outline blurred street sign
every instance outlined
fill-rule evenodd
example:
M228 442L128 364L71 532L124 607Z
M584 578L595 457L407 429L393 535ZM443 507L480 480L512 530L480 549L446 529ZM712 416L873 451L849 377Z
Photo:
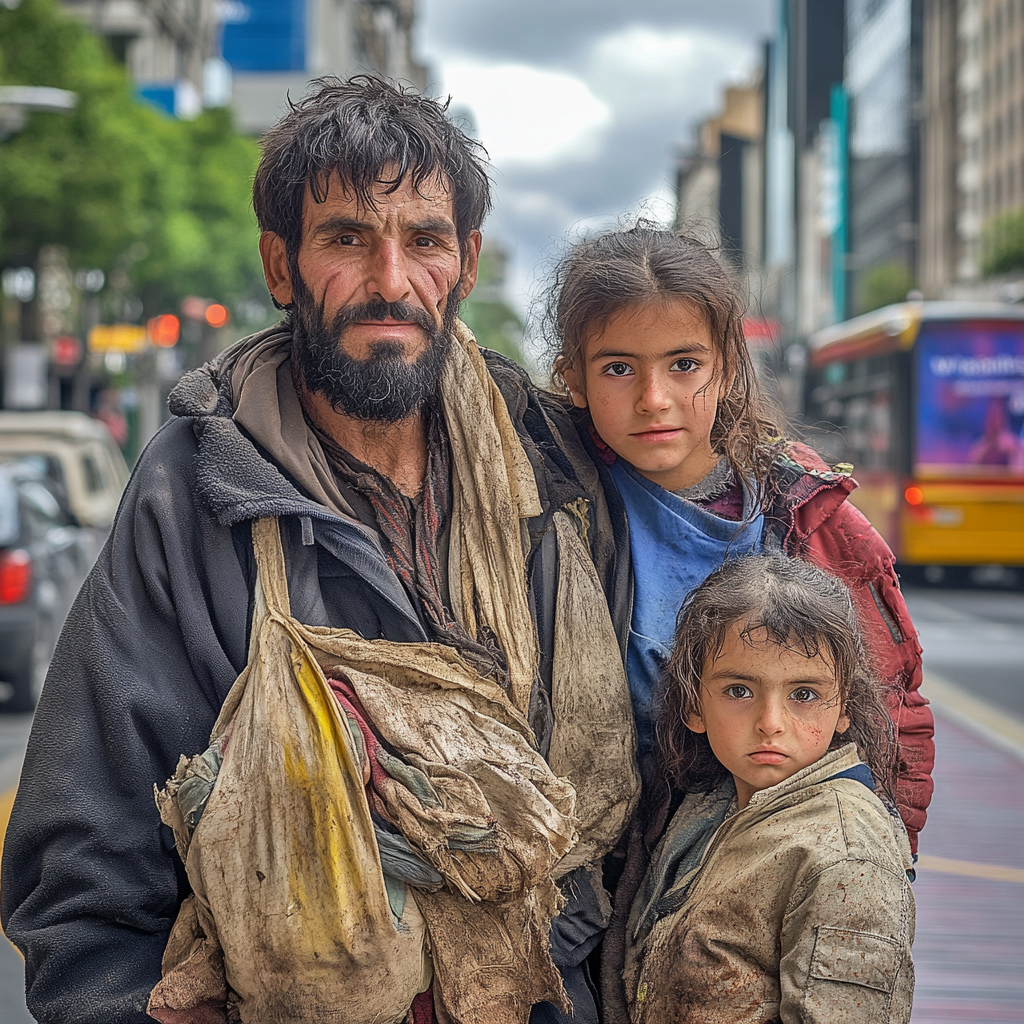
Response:
M114 324L112 325L98 325L90 329L88 336L88 349L93 352L111 352L136 353L145 349L148 341L147 328L130 324Z
M41 344L18 344L8 348L6 353L4 381L4 408L9 409L37 409L46 407L48 395L47 364L48 356L46 346Z
M65 367L76 365L81 360L82 346L80 341L76 336L62 335L53 340L52 347L52 359L55 365Z

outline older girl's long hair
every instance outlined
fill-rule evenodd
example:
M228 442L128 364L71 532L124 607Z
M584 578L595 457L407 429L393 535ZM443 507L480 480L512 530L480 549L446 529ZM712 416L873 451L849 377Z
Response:
M821 657L833 665L849 729L834 736L829 750L855 741L862 760L869 766L882 794L893 804L899 764L893 724L880 687L870 670L849 592L842 582L808 562L778 555L757 555L730 560L691 592L679 615L672 656L663 675L656 704L656 730L659 765L671 787L684 791L709 790L729 776L712 751L706 734L693 732L685 725L691 714L701 714L701 677L721 652L730 626L739 625L742 638L754 648L766 642L782 645L808 657Z
M767 502L770 470L781 445L780 416L765 395L756 374L746 344L742 324L745 307L737 277L698 238L676 233L641 219L632 228L605 233L575 244L556 268L545 317L555 387L565 393L563 373L569 367L583 374L582 359L587 339L599 333L614 315L625 309L675 297L691 302L707 320L721 364L712 383L725 382L711 434L711 449L727 457L737 477L752 482L763 506Z

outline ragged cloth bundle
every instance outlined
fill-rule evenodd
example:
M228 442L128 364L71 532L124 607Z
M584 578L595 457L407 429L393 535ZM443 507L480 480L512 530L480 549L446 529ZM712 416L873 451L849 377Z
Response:
M602 855L617 838L636 793L636 774L627 730L629 701L613 630L584 546L564 511L552 517L560 555L552 700L554 726L547 763L538 752L525 716L536 671L537 643L526 591L526 520L541 513L533 472L471 336L460 325L441 389L452 454L453 517L449 563L455 612L471 635L496 636L508 663L508 692L480 675L451 647L366 640L348 631L304 626L289 614L284 561L276 519L252 524L259 577L249 662L225 702L206 753L183 762L157 803L176 837L194 892L183 905L164 956L164 978L151 994L150 1013L163 1022L399 1022L432 981L437 1020L465 1024L525 1023L535 1001L563 1002L560 980L547 952L546 929L559 899L552 878Z

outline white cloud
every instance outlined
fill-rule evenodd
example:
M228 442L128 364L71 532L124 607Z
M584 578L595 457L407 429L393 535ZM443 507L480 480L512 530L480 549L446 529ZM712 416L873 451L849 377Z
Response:
M594 95L581 79L567 73L544 70L523 64L496 64L459 59L443 64L444 90L452 95L454 106L465 106L471 110L480 138L496 165L517 164L543 166L588 160L596 154L603 132L613 117L610 108Z
M722 84L738 81L750 74L756 59L756 52L747 41L701 29L658 30L644 25L631 25L601 38L592 45L584 77L593 92L619 113L631 113L647 119L674 115L681 123L710 114L719 102Z

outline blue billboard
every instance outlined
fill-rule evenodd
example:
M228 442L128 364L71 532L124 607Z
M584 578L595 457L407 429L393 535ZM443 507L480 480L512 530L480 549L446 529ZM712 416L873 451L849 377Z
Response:
M222 47L224 60L237 72L263 72L304 71L306 66L306 0L232 0L222 6L224 23Z
M916 471L925 473L944 472L959 476L1024 477L1024 324L964 322L953 324L926 324L918 340L918 402Z

